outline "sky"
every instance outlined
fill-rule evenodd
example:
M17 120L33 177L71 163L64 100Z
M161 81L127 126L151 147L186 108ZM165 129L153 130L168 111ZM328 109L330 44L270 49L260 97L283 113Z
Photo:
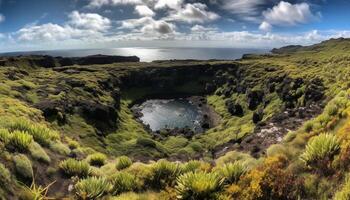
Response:
M350 37L350 0L207 0L53 0L0 0L0 52L69 49L102 48L135 47L212 47L235 48L269 48L295 44L305 45L312 44L331 38Z

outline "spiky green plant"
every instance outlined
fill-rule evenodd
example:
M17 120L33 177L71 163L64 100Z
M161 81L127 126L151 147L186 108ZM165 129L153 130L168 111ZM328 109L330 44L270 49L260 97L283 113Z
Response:
M70 158L66 160L60 162L59 167L66 175L71 176L75 176L84 177L88 176L88 175L90 171L90 165L85 161L80 161Z
M91 164L90 165L96 166L100 166L104 165L107 159L107 156L105 154L101 153L95 153L90 155L87 157L87 161Z
M161 160L154 164L153 163L152 170L153 176L151 179L151 183L154 187L159 188L163 188L170 185L174 185L173 184L176 178L181 172L181 166L177 163L170 162L165 160Z
M180 199L191 200L195 200L199 199L204 200L211 200L216 198L219 192L222 188L224 179L220 178L216 173L208 173L198 171L200 172L190 172L182 175L177 178L177 184L175 187L177 193L177 197Z
M29 149L30 145L33 141L33 137L26 132L20 131L16 131L12 132L12 133L8 144L12 147L18 151L23 152L27 151Z
M105 195L110 191L111 187L111 185L105 178L101 177L90 177L79 181L75 186L76 196L80 199L86 200L90 200L99 199Z
M112 178L111 177L113 186L112 191L112 193L115 195L125 192L134 191L137 187L136 179L135 176L129 173L125 172L117 172Z
M20 195L20 199L25 200L48 200L47 193L49 189L55 182L55 181L51 183L46 186L45 187L36 185L34 181L33 181L30 187L23 185L23 190Z
M38 142L39 144L47 146L51 143L49 142L59 139L59 135L57 132L50 129L45 126L37 124L33 124L27 120L21 118L17 120L10 124L9 129L13 131L17 130L20 131L24 131L33 136L34 140Z
M240 161L236 161L233 163L226 164L223 166L216 169L218 170L216 170L220 177L224 178L225 185L226 184L232 184L237 182L238 180L239 182L240 177L247 172L247 168L245 164Z
M0 141L4 143L5 145L9 143L10 139L11 136L9 131L7 129L1 128L0 131Z
M190 160L192 161L189 161L185 163L182 165L182 169L181 169L183 173L192 172L194 172L200 170L201 164L203 164L199 161L195 160Z
M125 169L132 165L132 161L129 157L125 156L122 156L117 159L116 168L119 170Z
M334 196L334 200L349 200L350 198L350 177L348 174L345 179L345 182L342 186L339 191L336 192Z
M300 158L305 164L309 166L312 165L318 165L318 163L327 162L332 160L335 154L339 151L340 147L339 141L336 136L330 134L326 134L324 133L310 139L310 140L307 145L305 151L300 157Z

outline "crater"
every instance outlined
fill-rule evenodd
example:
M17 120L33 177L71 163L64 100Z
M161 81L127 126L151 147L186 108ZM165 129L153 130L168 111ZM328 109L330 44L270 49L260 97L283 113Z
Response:
M183 133L188 134L190 132L195 134L204 132L209 129L215 126L219 123L220 118L219 116L210 105L208 105L204 97L196 96L185 98L159 99L148 99L139 104L135 104L132 109L137 120L145 125L150 131L155 133L164 132L179 134Z

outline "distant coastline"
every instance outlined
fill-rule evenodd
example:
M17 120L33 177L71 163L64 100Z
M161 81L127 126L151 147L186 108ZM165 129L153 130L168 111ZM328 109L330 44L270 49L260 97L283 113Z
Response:
M67 57L82 57L99 54L107 55L130 56L136 56L140 58L142 62L149 62L157 60L168 60L177 59L182 60L186 59L207 60L213 59L224 60L232 60L241 58L245 54L260 54L267 53L271 50L269 49L227 48L160 48L153 48L135 47L130 48L124 48L102 49L83 49L61 50L35 51L16 52L0 53L0 56L8 56L31 55L45 55Z

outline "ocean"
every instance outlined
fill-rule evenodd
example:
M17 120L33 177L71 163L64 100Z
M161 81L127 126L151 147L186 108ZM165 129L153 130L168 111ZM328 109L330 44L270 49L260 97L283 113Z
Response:
M252 49L230 48L154 48L134 47L131 48L122 48L100 49L90 49L68 50L61 50L39 51L18 52L2 53L1 52L0 56L7 56L30 55L48 55L52 56L73 57L81 57L98 54L109 55L132 56L138 56L142 62L149 62L157 60L186 59L207 60L211 59L226 60L232 60L241 58L243 54L259 54L268 53L270 49Z

